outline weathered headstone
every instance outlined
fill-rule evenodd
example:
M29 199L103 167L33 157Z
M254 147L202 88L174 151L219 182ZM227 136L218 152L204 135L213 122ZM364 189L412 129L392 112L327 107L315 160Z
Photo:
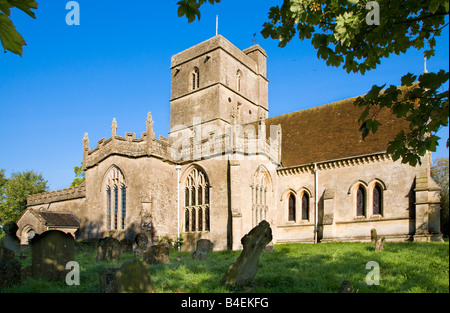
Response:
M132 259L125 262L117 272L115 275L114 284L116 292L123 293L149 293L152 291L150 271L150 266L146 262L140 261L136 259Z
M105 268L100 270L99 270L98 274L99 280L99 292L102 293L114 293L116 292L115 285L115 276L119 268Z
M238 258L228 269L221 281L224 285L228 286L245 285L251 282L256 274L258 268L259 256L264 248L272 239L272 231L268 222L264 220L240 240L243 246L243 250Z
M22 283L21 282L21 263L18 261L14 259L6 260L7 259L3 260L0 260L0 290L5 287L8 287Z
M149 246L149 241L148 236L144 233L139 233L135 236L134 243L134 252L135 256L140 257L144 256L143 255L147 250Z
M343 281L339 289L338 293L353 293L355 292L354 288L350 282L346 280L344 281Z
M209 252L211 252L213 249L213 243L209 240L205 239L201 239L197 241L197 246L196 251L193 252L191 256L192 256L192 258L200 260L206 260Z
M159 244L161 245L154 245L151 247L144 253L143 258L144 261L149 264L168 264L170 261L169 256L170 252L170 248L169 246L164 244Z
M375 251L383 251L384 245L385 237L378 237L375 243Z
M13 251L17 256L20 252L20 241L18 237L16 235L18 228L17 224L14 222L8 222L3 226L3 230L5 233L4 237L0 239L0 247L4 247L9 249Z
M371 230L371 242L374 243L377 241L377 232L375 228L374 228L372 229Z
M55 230L51 230L35 236L31 241L32 255L32 274L33 278L42 278L48 280L60 280L64 279L67 273L66 266L67 263L74 260L75 253L74 252L75 242L72 236L63 232Z
M99 240L97 246L97 256L96 260L99 261L116 261L120 260L121 250L120 244L118 240L114 238L110 237L106 237Z
M131 240L127 238L120 240L120 242L121 252L123 253L132 252L133 250L133 244L132 240Z

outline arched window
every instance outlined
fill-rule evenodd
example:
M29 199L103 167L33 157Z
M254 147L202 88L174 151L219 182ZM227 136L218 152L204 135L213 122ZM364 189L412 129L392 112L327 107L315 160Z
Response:
M106 226L107 230L114 230L125 229L126 207L126 199L127 195L126 184L124 176L121 170L117 167L113 166L108 172L106 176L105 186L106 194Z
M260 166L257 170L253 178L252 191L252 222L253 228L261 222L261 221L266 219L267 215L268 208L267 201L267 195L270 189L270 177L268 172L264 166Z
M121 188L122 198L122 210L121 223L122 229L125 229L125 225L126 209L126 188L123 184Z
M199 70L197 67L195 67L192 74L192 90L195 90L199 88L200 77Z
M288 220L291 221L295 221L296 219L296 199L294 195L292 194L290 194L288 204Z
M185 232L206 231L210 231L210 216L209 200L210 199L209 192L209 183L206 174L201 169L194 168L188 176L185 181Z
M364 187L360 186L359 187L357 190L356 202L357 204L357 215L358 217L363 216L365 216L366 198Z
M381 187L377 184L376 184L373 189L373 215L381 215L382 213L382 191Z
M241 82L242 74L240 70L238 70L236 76L236 80L237 84L236 88L239 93L241 90Z
M305 192L303 192L302 199L302 220L309 220L309 208L310 200L309 195Z

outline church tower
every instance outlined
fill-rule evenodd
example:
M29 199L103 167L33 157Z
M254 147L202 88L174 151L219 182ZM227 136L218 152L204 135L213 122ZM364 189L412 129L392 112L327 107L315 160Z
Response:
M252 123L268 117L268 99L267 56L264 50L258 45L241 51L220 34L210 39L173 56L171 62L172 77L171 82L171 129L169 137L176 138L182 130L190 129L201 124L202 127L210 126L223 132L231 125Z

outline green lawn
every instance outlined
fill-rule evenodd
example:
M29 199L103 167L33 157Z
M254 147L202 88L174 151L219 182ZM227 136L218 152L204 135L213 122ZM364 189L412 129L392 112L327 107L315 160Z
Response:
M275 245L273 253L261 253L258 272L252 285L239 289L230 290L220 285L220 280L230 264L232 264L241 252L228 251L211 253L205 261L190 259L190 253L171 251L170 264L164 265L151 265L152 284L155 292L162 293L216 293L239 292L270 293L336 293L343 280L349 280L353 285L357 293L375 293L379 292L396 293L412 292L417 293L449 293L449 243L394 243L386 242L383 251L379 252L374 251L374 243L323 243L315 245L311 244L293 244ZM132 253L122 254L120 263L96 262L96 249L88 246L76 246L76 261L81 265L80 286L69 286L64 282L47 282L42 280L26 279L21 285L2 290L4 292L98 292L98 271L104 267L119 267L124 261L133 257ZM366 269L366 264L371 261L377 262L380 267L380 285L366 285L366 276L371 269ZM21 260L24 266L31 265L29 250L26 259ZM177 256L183 257L180 261L175 260Z

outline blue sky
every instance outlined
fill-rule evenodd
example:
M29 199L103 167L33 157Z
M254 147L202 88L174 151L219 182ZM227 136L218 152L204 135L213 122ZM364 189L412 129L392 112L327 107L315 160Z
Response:
M22 58L11 53L0 54L0 168L5 168L8 177L12 172L32 170L42 173L52 190L68 187L74 178L73 167L82 162L82 139L85 132L89 133L90 147L94 148L98 140L111 137L111 120L116 117L118 124L118 135L124 136L126 132L135 132L138 138L144 130L147 113L151 110L155 123L154 128L156 135L168 136L170 121L170 62L171 56L215 35L216 15L219 15L219 32L241 50L252 46L253 33L257 33L257 43L265 49L268 55L269 101L271 117L363 94L370 90L373 84L400 84L400 77L408 72L419 74L423 71L423 54L412 50L406 54L385 59L379 67L363 76L359 74L348 74L340 68L327 67L324 61L317 59L316 52L309 42L296 39L284 48L279 48L276 41L270 39L264 40L260 34L270 7L283 1L254 0L250 1L224 0L218 5L204 5L200 22L188 23L186 18L178 18L176 0L126 2L113 0L80 0L80 26L66 26L66 0L39 1L36 21L17 9L12 11L12 20L27 42ZM429 61L427 67L432 71L449 68L448 26L438 40L437 55ZM448 135L448 127L438 133L443 139L433 158L448 156L449 152L445 145Z

